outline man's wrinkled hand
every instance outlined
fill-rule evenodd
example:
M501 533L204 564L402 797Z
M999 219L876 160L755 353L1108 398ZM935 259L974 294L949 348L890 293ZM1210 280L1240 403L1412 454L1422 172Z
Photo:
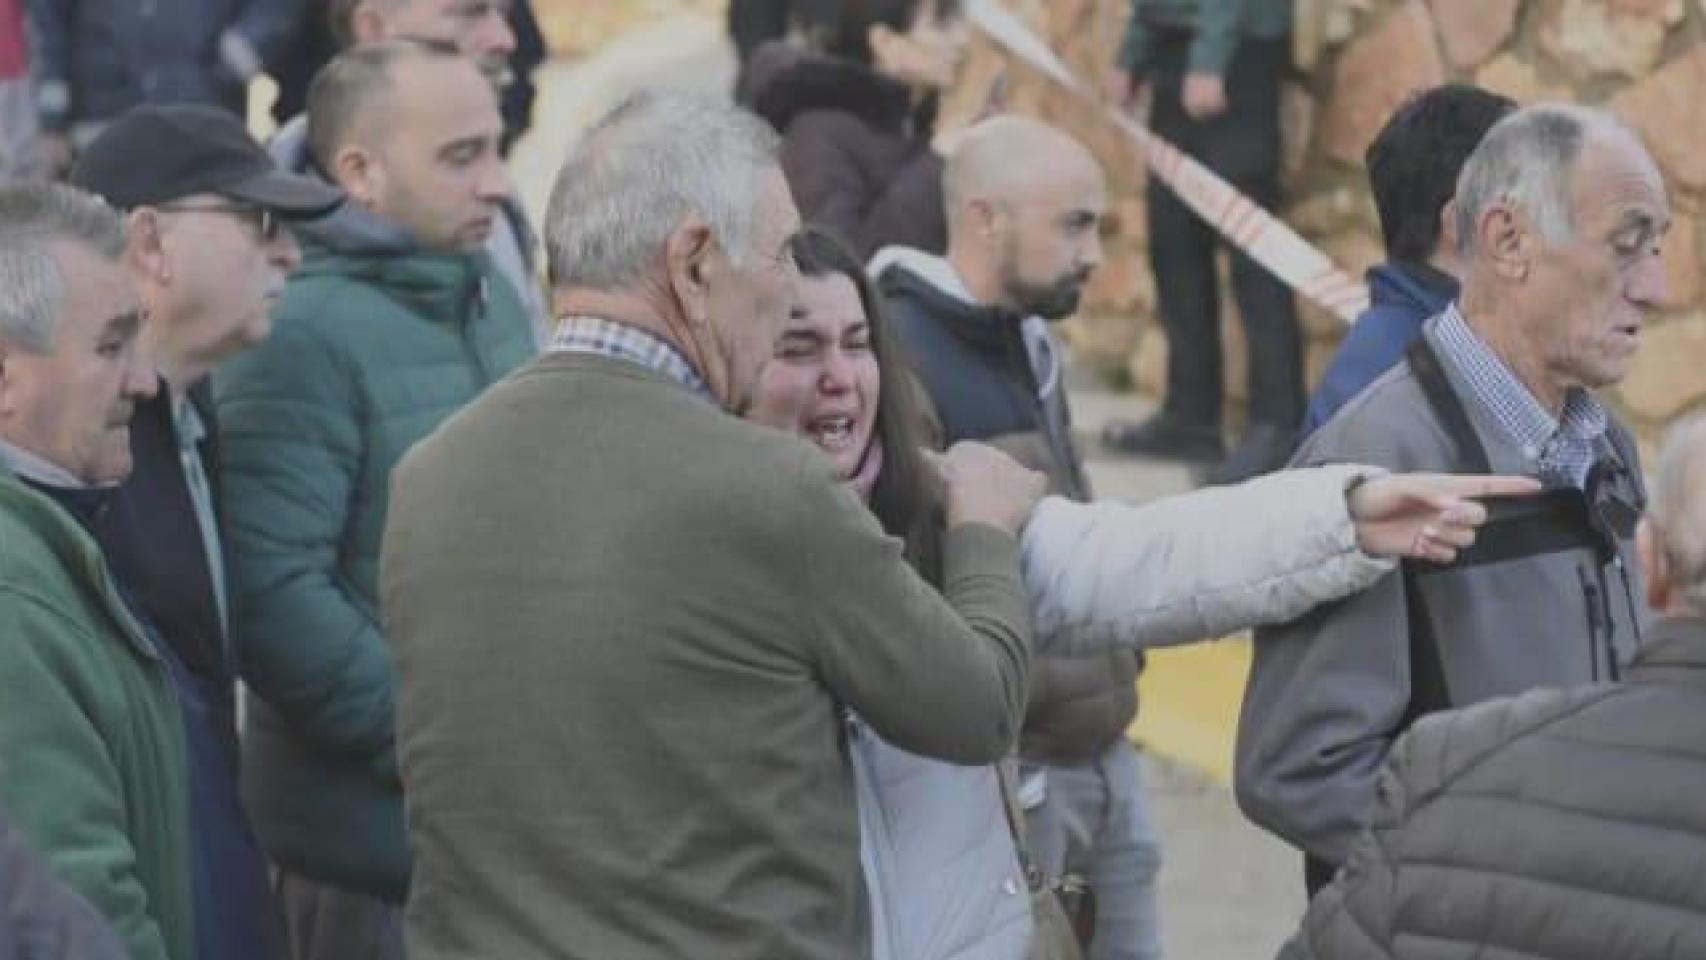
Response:
M961 441L942 454L927 454L928 459L939 475L944 492L947 523L951 527L967 523L984 523L1015 535L1021 530L1046 489L1046 479L1043 474L1025 467L1008 455L989 445L971 441Z

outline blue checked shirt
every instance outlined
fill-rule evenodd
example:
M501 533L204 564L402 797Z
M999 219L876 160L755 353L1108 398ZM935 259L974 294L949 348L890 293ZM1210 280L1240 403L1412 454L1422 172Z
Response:
M1453 369L1463 377L1477 402L1532 463L1537 476L1550 488L1569 486L1582 488L1609 423L1608 413L1590 391L1580 387L1568 390L1561 419L1555 419L1497 355L1479 338L1453 302L1435 324L1435 335Z
M557 330L547 348L548 352L588 353L631 362L652 370L685 387L708 401L714 401L709 386L675 347L639 328L594 317L565 317L559 321Z

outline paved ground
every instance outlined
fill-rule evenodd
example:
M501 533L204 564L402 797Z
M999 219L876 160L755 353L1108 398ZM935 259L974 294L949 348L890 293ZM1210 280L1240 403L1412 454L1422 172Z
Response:
M1162 881L1164 933L1169 960L1255 960L1272 957L1302 911L1301 865L1295 853L1242 820L1225 785L1226 751L1242 669L1242 650L1232 640L1218 649L1162 657L1146 682L1146 713L1156 714L1140 725L1139 735L1150 739L1156 752L1192 760L1152 758L1149 788L1165 848ZM583 61L550 63L542 70L535 129L519 146L511 166L525 202L537 218L543 213L557 164L583 128L628 91L654 86L726 91L732 86L733 63L714 18L683 16L639 30ZM1110 457L1102 453L1093 438L1107 418L1143 414L1142 401L1109 391L1082 377L1073 377L1070 387L1092 482L1100 495L1139 502L1188 490L1192 479L1182 468ZM1149 688L1158 681L1165 684L1159 695Z

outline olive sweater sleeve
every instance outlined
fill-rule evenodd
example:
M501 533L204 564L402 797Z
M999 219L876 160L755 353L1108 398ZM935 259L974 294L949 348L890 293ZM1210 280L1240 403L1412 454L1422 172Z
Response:
M944 582L939 593L903 560L901 542L886 535L863 504L825 474L799 501L798 530L811 532L795 538L801 594L809 608L816 656L827 687L891 743L917 753L965 764L991 763L1013 749L1025 706L1029 618L1015 538L985 524L967 524L948 529L944 539Z

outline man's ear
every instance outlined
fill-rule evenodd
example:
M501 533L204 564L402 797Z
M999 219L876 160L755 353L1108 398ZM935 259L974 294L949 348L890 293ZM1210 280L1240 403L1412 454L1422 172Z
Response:
M1499 203L1491 206L1483 213L1477 225L1480 251L1492 262L1495 271L1501 276L1514 281L1527 280L1534 252L1534 237L1523 217L1507 204Z
M683 317L691 324L702 325L709 321L709 282L711 274L717 269L716 259L719 255L719 249L709 225L699 216L689 216L671 233L665 244L665 268L670 291L680 305Z
M127 218L126 262L134 273L156 284L165 285L171 281L170 261L167 254L163 220L158 210L150 206L141 206L132 211Z
M1647 605L1654 611L1661 611L1668 607L1671 599L1671 573L1669 565L1650 517L1644 517L1639 523L1636 533L1636 551L1644 579Z
M366 148L351 144L339 148L334 154L330 174L342 189L360 206L371 209L382 191L385 171Z
M350 39L356 44L373 42L385 39L386 32L385 21L380 11L372 0L361 0L352 8L349 21Z
M993 240L1001 224L1002 214L999 204L985 197L973 197L966 204L978 237L987 240Z

